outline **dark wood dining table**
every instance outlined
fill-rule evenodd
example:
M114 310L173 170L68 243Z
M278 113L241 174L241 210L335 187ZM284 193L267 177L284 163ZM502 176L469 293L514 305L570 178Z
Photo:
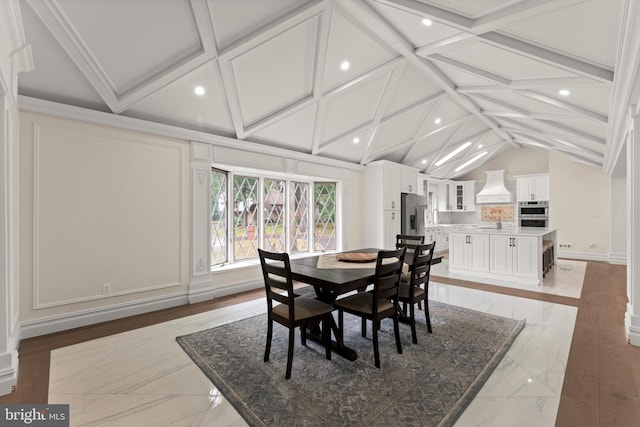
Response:
M290 260L293 280L312 285L318 299L329 304L333 304L339 296L350 292L363 290L372 283L375 277L375 267L367 268L318 268L318 261L322 255L295 259ZM342 342L332 341L332 350L348 360L353 361L357 359L357 353ZM324 344L319 325L308 331L308 338L321 344ZM377 253L381 249L371 248L342 252L344 253L362 252L367 253ZM332 319L331 326L334 338L340 336L336 322ZM433 259L432 264L441 262L442 256Z
M375 273L375 267L369 268L317 268L320 256L316 256L296 259L291 260L292 279L313 286L318 299L332 305L340 295L359 290L363 290L374 281ZM357 358L357 353L342 342L332 341L332 351L353 362ZM309 339L323 344L319 326L309 331L307 335ZM380 249L366 248L348 252L356 252L377 253ZM331 326L335 338L340 336L336 322L332 319Z

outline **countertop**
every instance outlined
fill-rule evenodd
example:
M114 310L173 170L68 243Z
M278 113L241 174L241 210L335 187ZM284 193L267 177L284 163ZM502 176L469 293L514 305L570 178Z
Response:
M482 234L505 235L542 236L556 231L556 228L528 227L504 227L498 230L495 225L493 226L461 227L461 228L450 229L450 233Z

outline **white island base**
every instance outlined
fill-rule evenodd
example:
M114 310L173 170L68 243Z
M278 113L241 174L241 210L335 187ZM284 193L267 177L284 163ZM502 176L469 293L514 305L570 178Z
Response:
M470 227L450 231L449 272L454 275L478 277L504 281L506 280L528 285L540 285L543 280L543 241L553 241L554 264L557 255L556 244L556 230L549 228L521 227L511 227L499 229L495 227Z

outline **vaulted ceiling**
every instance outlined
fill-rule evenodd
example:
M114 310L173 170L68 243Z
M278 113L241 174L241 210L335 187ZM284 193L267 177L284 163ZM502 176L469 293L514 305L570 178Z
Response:
M35 70L19 76L18 94L185 128L291 150L364 165L379 158L406 164L438 177L454 177L465 173L505 150L522 146L543 150L557 150L582 163L603 167L624 0L309 0L28 0L20 2L26 40L31 45ZM458 153L445 162L439 161L460 146Z

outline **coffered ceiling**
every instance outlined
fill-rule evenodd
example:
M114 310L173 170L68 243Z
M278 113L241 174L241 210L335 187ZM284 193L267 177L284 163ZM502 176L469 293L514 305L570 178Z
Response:
M26 40L31 45L35 70L20 75L18 94L190 129L251 142L362 164L383 158L412 166L438 177L457 177L505 150L525 146L536 149L561 151L576 161L602 168L606 149L624 0L308 0L27 0L20 2ZM444 163L439 160L460 146L465 148Z

